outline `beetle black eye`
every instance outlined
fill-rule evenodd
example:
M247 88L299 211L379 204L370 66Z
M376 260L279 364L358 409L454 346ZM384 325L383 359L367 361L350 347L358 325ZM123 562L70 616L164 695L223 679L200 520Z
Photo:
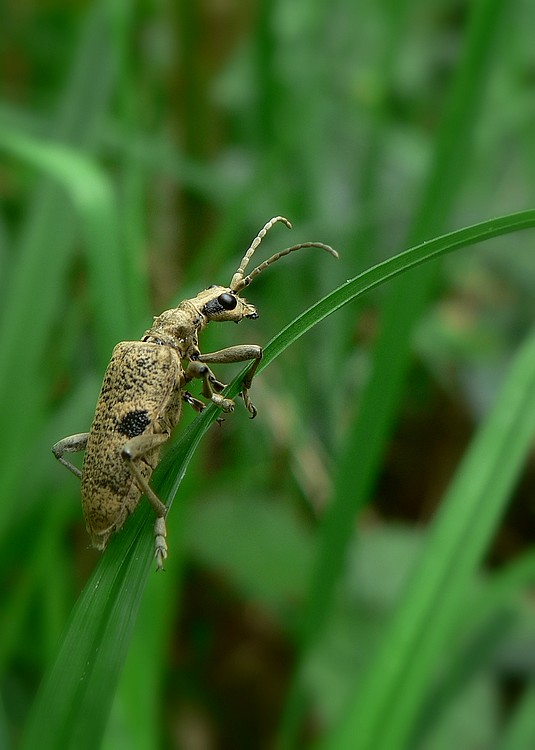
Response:
M223 308L227 310L231 310L235 308L237 304L237 300L235 296L227 293L222 293L218 298L218 302Z

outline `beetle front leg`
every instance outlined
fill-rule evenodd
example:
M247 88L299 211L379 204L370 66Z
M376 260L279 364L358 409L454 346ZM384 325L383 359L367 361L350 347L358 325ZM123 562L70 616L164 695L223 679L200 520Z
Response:
M155 545L155 555L158 570L163 569L163 561L167 558L166 527L165 519L167 508L152 489L145 478L141 473L135 461L159 446L167 440L169 435L161 433L136 436L127 441L122 448L122 456L126 461L140 489L145 495L151 504L157 516L154 527Z
M242 389L241 393L246 407L250 413L252 418L256 417L257 411L249 397L249 391L254 376L263 354L262 348L257 345L250 345L246 344L229 347L212 353L200 354L195 361L205 363L215 363L219 364L234 363L251 360L255 360L254 364L247 373L242 384Z
M70 462L63 458L64 453L80 452L86 449L89 433L86 432L69 436L59 441L52 446L52 451L57 460L62 464L79 479L81 479L81 471Z

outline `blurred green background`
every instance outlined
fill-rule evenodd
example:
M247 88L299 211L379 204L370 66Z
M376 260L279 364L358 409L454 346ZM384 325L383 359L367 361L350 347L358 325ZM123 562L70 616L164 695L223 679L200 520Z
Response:
M415 243L476 222L532 207L535 186L534 5L528 2L422 0L280 0L173 2L3 0L0 13L0 398L0 747L17 747L35 713L35 694L60 652L70 611L101 556L88 546L76 480L54 461L49 446L66 435L88 430L106 363L116 341L139 338L157 313L213 283L227 284L253 236L272 215L285 214L295 228L275 227L258 252L259 257L305 240L324 241L339 250L339 262L314 249L283 260L252 285L246 296L259 309L259 320L207 329L200 344L204 352L242 342L264 344L298 314L346 280ZM384 676L373 659L425 545L433 557L428 528L469 447L474 445L533 320L535 279L532 232L523 232L456 253L410 272L326 319L275 360L253 383L252 396L260 415L251 422L242 406L206 434L187 472L169 519L169 564L165 576L150 573L121 680L107 684L111 713L85 718L102 726L104 748L229 748L358 747L339 730L365 675ZM480 459L476 475L511 473L505 499L475 555L466 586L418 691L400 681L379 712L378 733L402 697L413 700L395 739L362 739L362 746L375 749L535 748L532 678L535 667L535 609L529 589L535 570L529 551L535 532L535 466L528 433L523 451L507 470ZM478 518L467 530L461 549L470 549ZM216 374L227 382L241 369L219 367ZM49 747L75 747L61 733ZM178 433L195 418L187 409Z

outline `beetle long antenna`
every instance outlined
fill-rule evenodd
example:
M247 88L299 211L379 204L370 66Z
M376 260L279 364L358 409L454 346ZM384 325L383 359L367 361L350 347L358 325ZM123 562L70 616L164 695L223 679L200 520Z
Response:
M333 257L338 258L338 253L329 245L319 242L306 242L304 243L298 244L285 249L275 254L255 268L245 277L239 279L237 284L230 287L235 291L239 291L250 284L253 278L259 275L267 267L282 257L296 251L300 250L304 248L315 247L322 249L330 253Z
M313 247L317 247L325 250L336 258L339 257L337 252L330 246L319 242L308 242L295 245L288 248L275 254L255 268L251 273L244 277L244 272L252 256L269 230L278 222L284 223L288 228L292 228L291 222L283 216L276 216L269 220L260 231L251 244L244 256L237 271L233 276L229 288L236 292L238 292L251 283L252 279L258 275L266 268L280 258L293 252L304 248Z
M244 256L237 271L233 276L231 281L230 288L235 291L242 289L245 285L243 281L244 272L251 258L263 239L269 231L276 223L281 222L285 224L288 228L292 228L291 222L283 216L276 216L269 220L260 231L251 244Z

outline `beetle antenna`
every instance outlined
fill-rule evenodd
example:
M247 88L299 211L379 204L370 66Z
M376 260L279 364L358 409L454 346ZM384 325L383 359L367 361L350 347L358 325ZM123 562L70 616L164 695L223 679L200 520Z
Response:
M285 249L275 254L257 266L251 273L244 277L244 272L252 256L267 233L273 226L276 222L283 222L288 228L292 227L291 223L285 218L281 216L277 216L268 221L255 238L244 256L238 269L231 280L230 288L237 293L250 284L253 278L259 275L264 269L284 256L304 248L317 247L330 253L333 257L338 258L338 254L331 246L318 242L308 242L295 245Z
M269 231L276 223L281 222L285 224L288 228L292 228L291 222L283 216L276 216L269 220L260 231L251 244L244 256L237 271L233 276L231 281L230 288L235 291L242 289L245 285L243 281L244 272L251 258L263 239Z
M250 284L254 277L258 276L264 269L282 257L291 253L305 248L316 247L324 250L328 252L336 258L339 257L338 252L328 245L320 242L305 242L287 248L275 254L255 268L250 274L240 280L238 284L231 288L235 291L239 291Z

